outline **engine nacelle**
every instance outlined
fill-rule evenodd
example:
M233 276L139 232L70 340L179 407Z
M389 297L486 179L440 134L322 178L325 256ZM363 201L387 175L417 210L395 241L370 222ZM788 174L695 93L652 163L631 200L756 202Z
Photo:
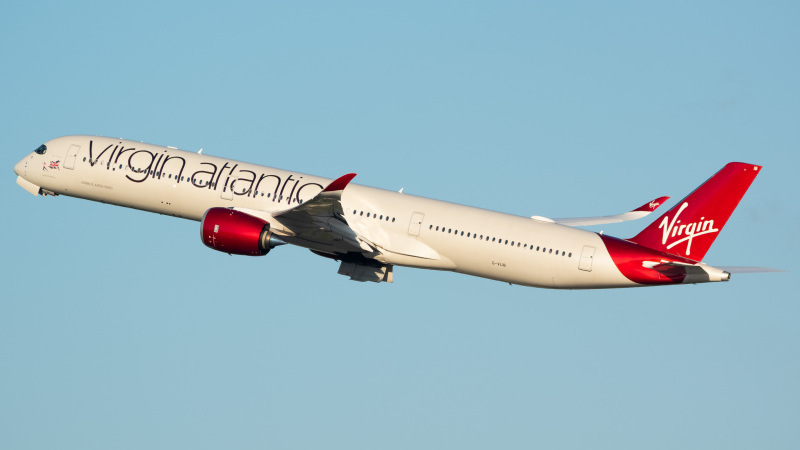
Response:
M207 210L201 221L201 239L206 246L215 250L231 254L255 256L265 255L275 246L284 243L281 241L277 241L270 231L270 225L266 220L229 208L216 207Z

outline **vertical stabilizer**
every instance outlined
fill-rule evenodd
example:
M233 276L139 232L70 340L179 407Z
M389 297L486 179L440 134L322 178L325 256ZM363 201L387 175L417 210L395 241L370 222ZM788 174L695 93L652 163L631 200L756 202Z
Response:
M636 236L629 241L663 252L681 256L697 261L703 258L760 170L762 166L736 162L732 162L727 165Z

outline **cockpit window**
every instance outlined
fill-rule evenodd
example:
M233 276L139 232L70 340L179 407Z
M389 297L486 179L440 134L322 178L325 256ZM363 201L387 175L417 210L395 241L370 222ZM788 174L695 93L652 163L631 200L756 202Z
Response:
M42 145L38 147L35 151L35 153L42 155L46 153L47 148L46 145L42 144Z

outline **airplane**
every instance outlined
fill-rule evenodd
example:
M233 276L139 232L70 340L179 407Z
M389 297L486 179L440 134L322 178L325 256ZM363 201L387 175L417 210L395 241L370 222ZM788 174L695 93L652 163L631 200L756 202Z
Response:
M33 195L76 197L200 222L201 241L209 248L234 255L264 256L280 245L291 244L339 262L338 273L360 282L393 282L394 266L450 271L518 285L558 289L622 288L729 281L734 270L706 265L703 259L762 166L732 161L631 239L622 239L576 227L638 219L650 214L670 197L659 197L627 213L598 217L554 219L540 216L523 217L387 190L353 184L354 172L332 179L212 156L134 141L97 136L73 135L50 140L22 159L14 168L18 184ZM761 271L756 268L738 268L740 272Z

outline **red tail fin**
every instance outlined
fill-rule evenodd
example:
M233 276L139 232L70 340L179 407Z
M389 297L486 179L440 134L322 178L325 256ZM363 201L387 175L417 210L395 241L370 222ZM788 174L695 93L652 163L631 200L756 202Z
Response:
M761 166L751 164L732 162L727 165L662 216L629 241L660 251L689 258L697 261L701 261L760 170Z

